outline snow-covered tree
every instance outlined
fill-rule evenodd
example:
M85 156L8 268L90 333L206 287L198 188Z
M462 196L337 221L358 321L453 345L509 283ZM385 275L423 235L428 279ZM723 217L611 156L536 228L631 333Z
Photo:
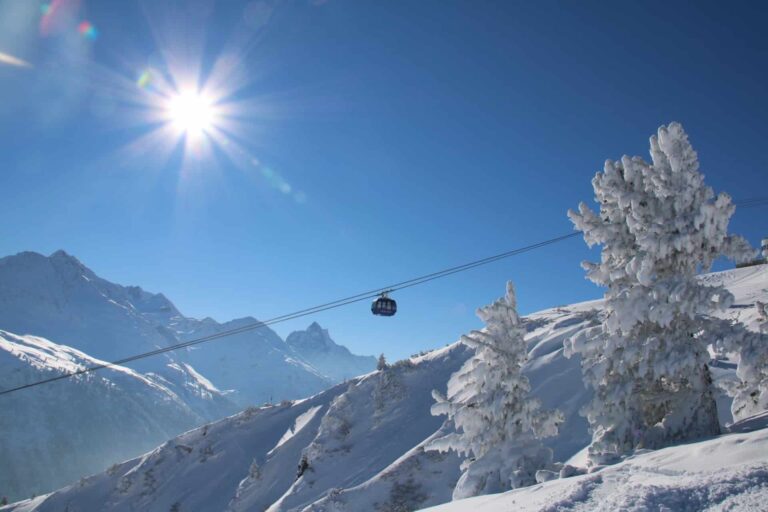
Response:
M449 379L447 397L433 390L436 402L432 407L432 415L447 415L456 428L455 432L432 442L429 448L442 451L454 450L466 458L461 466L463 473L454 490L454 499L507 490L536 483L535 472L551 464L553 453L540 442L541 438L555 435L563 418L562 413L542 411L539 401L531 397L529 380L522 373L527 357L527 349L524 337L525 331L516 310L516 301L513 286L509 281L506 296L485 307L478 309L477 314L486 324L486 328L462 337L462 342L475 349L475 354Z
M384 355L382 352L379 357L377 363L377 370L381 371L386 369L388 366Z
M756 301L755 306L757 313L757 320L758 328L760 332L768 334L768 304L764 303L760 301Z
M600 212L595 212L582 202L578 212L569 211L569 216L589 246L602 245L600 263L583 263L588 279L607 288L605 295L605 319L602 326L583 332L565 343L566 356L580 352L586 384L595 390L593 401L584 410L593 432L590 460L598 464L612 461L638 447L654 447L719 433L719 426L708 366L708 346L716 341L707 327L707 315L728 307L734 298L723 286L707 286L695 278L698 273L708 270L715 259L722 256L746 262L754 253L743 238L727 235L728 222L735 209L728 194L715 195L699 171L698 159L681 125L673 122L667 127L662 126L650 140L652 164L639 157L624 157L618 162L606 161L603 173L597 173L592 182Z
M729 352L733 352L737 354L739 361L736 374L738 381L725 386L727 391L733 398L731 410L734 420L738 421L768 410L768 304L755 301L757 332L748 330L743 324L729 326L729 322L722 322L724 331L729 328L730 336L725 336L717 348Z
M254 480L261 478L261 469L256 460L254 459L251 464L249 468L248 477Z
M298 464L297 471L296 479L300 478L306 471L310 467L308 457L306 453L303 453L300 460Z

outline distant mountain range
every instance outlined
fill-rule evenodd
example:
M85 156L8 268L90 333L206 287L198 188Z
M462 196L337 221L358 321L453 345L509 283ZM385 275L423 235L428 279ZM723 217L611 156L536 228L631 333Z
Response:
M0 411L14 410L12 415L0 414L0 494L18 498L50 489L80 475L104 468L106 461L122 460L185 430L225 416L251 405L310 396L350 377L375 369L376 358L357 356L333 342L325 330L314 322L307 330L290 334L288 343L266 326L220 340L133 362L130 369L119 368L0 396ZM211 318L199 319L186 317L161 293L154 294L135 286L121 286L101 278L68 253L59 250L47 257L30 251L0 259L0 389L6 389L94 364L96 360L110 361L257 322L252 316L220 324ZM79 397L91 397L88 414L67 414ZM45 457L23 457L25 468L11 467L21 453L45 453ZM45 462L58 453L69 457L58 465ZM124 415L114 409L124 402L125 395L131 398ZM26 436L30 423L46 435ZM87 447L93 438L104 444L103 448ZM113 421L130 417L131 421ZM90 436L78 435L87 430Z

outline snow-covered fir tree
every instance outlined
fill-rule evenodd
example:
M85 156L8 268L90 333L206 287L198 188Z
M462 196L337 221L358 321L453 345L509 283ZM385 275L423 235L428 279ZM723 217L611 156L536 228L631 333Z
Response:
M603 172L597 173L592 182L600 212L595 212L582 202L578 212L569 211L569 216L589 246L602 245L601 263L583 263L588 279L607 288L605 295L605 319L602 325L565 342L566 355L580 352L586 384L594 389L594 400L583 410L594 433L589 457L593 464L609 463L638 447L656 447L719 433L719 426L708 366L708 346L716 342L712 335L721 329L708 329L708 315L731 306L732 295L721 286L707 286L695 278L698 273L708 270L715 259L723 255L742 262L755 254L743 238L728 235L727 227L735 208L727 194L715 195L700 173L698 159L681 125L675 122L662 128L650 139L652 163L625 156L619 162L606 161Z
M724 386L733 399L731 410L734 420L738 421L768 410L768 304L755 301L757 332L748 330L741 324L731 325L727 322L722 322L722 331L728 330L728 335L722 337L718 349L738 354L739 363L736 374L738 381L734 384Z
M475 354L449 379L447 397L433 390L436 402L432 407L432 415L448 415L457 431L434 441L429 448L443 451L454 450L465 457L461 467L463 472L454 490L453 499L503 491L536 483L535 477L536 471L551 465L553 453L540 442L541 438L556 435L564 416L556 411L542 411L539 401L531 397L529 380L522 373L527 357L527 348L524 338L525 330L517 313L515 293L511 282L508 282L506 296L477 311L478 316L486 323L486 328L462 337L462 342L475 349Z
M385 370L388 366L384 355L382 352L379 357L377 363L377 370L380 371Z
M768 334L768 304L764 303L760 301L755 301L755 307L757 312L757 316L758 328L760 332Z

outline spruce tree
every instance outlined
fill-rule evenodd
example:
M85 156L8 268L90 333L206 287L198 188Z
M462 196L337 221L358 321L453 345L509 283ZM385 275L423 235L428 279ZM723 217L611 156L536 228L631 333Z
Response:
M719 433L719 426L708 366L708 346L716 341L707 316L729 307L734 297L722 286L708 286L696 278L697 273L709 270L716 257L725 256L741 261L750 257L750 246L743 238L727 235L728 222L735 209L726 193L716 196L699 171L698 159L681 125L676 122L662 128L650 139L652 164L638 157L624 157L618 162L606 161L603 173L597 173L592 182L599 214L580 203L579 212L569 211L569 216L589 246L602 245L600 263L583 263L588 279L607 288L605 295L605 319L601 327L585 331L565 343L566 355L580 352L586 384L594 389L594 399L584 410L594 435L589 454L592 464L611 462L638 447L655 448Z
M735 385L730 386L728 391L733 397L731 412L735 421L741 420L768 410L768 304L755 301L757 333L747 329L742 325L732 325L728 322L723 322L723 330L727 335L723 335L719 348L738 355L739 361L736 374L738 381Z
M462 342L475 349L475 354L449 380L447 397L433 390L436 402L432 407L432 415L448 415L457 431L433 442L429 448L443 451L454 450L465 457L461 467L463 473L453 493L455 499L507 490L535 483L535 472L551 463L552 451L541 444L539 438L557 435L557 425L564 420L559 412L545 412L541 410L539 401L529 396L530 384L522 372L527 358L525 331L516 310L516 301L513 286L509 281L506 296L485 307L478 309L477 314L486 324L486 328L462 337Z

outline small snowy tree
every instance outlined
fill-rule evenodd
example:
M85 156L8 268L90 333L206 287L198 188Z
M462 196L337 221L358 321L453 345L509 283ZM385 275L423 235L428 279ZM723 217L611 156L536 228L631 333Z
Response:
M608 288L605 294L605 319L602 326L583 332L565 343L566 356L580 352L586 384L595 390L594 400L583 410L594 433L589 455L592 463L607 463L637 447L658 447L720 432L708 366L708 345L715 342L707 328L707 315L730 306L733 298L723 286L707 286L695 278L699 272L708 270L715 259L723 255L742 262L754 255L745 239L727 235L727 225L735 209L726 193L716 197L700 173L697 156L680 124L672 123L651 139L651 165L638 157L623 157L620 162L607 161L603 172L596 175L592 183L600 210L598 214L582 203L578 212L569 211L569 216L589 246L602 245L601 263L583 263L588 279Z
M261 470L256 460L254 459L251 464L249 468L248 478L255 480L261 478Z
M388 366L384 355L385 354L381 353L378 359L377 366L377 370L381 371L386 369Z
M739 363L736 374L738 382L726 387L729 394L733 396L731 410L734 420L738 421L768 410L768 305L756 300L755 305L757 314L756 321L758 332L748 330L741 324L733 326L726 322L722 322L724 330L728 329L729 333L736 333L736 335L724 336L719 348L738 354Z
M760 301L756 301L755 306L757 313L757 320L758 328L760 332L768 334L768 304L764 303Z
M297 471L296 480L303 476L306 471L310 467L307 454L303 453L297 467Z
M429 448L442 451L453 450L466 457L461 467L463 473L452 494L455 499L507 490L536 483L535 476L537 470L547 467L552 462L552 451L540 443L541 438L557 435L557 426L564 420L560 412L542 412L539 401L529 396L530 388L529 381L523 374L523 366L527 359L527 349L524 337L525 331L516 310L516 301L513 286L509 281L506 296L476 312L486 324L486 328L462 337L462 342L475 349L475 354L449 380L447 397L433 390L436 402L432 407L432 415L447 415L456 427L456 432L433 441Z

